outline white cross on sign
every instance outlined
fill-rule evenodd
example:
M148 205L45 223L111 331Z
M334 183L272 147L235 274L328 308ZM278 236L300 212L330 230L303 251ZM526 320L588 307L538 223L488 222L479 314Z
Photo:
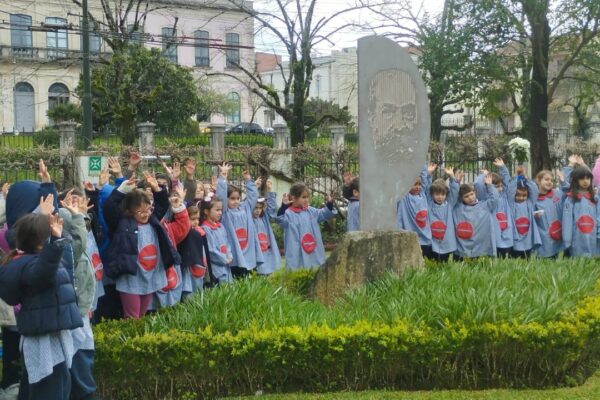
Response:
M101 161L101 157L97 156L93 156L95 157L89 157L88 172L89 176L96 176L100 174L102 162Z

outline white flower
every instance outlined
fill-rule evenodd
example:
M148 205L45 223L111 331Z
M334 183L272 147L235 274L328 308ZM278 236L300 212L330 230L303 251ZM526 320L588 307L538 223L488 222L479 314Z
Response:
M518 137L516 137L509 141L508 145L510 150L513 157L517 162L522 163L528 160L530 147L530 143L528 140Z

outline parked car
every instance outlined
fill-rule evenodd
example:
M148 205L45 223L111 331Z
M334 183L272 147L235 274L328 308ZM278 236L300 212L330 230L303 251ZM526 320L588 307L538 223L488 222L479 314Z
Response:
M230 127L226 129L226 133L244 133L261 134L265 134L264 129L260 125L256 123L251 123L243 122Z

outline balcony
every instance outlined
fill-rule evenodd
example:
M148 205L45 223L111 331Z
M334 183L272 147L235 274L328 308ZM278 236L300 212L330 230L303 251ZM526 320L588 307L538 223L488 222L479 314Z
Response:
M67 63L82 59L82 52L78 50L51 48L25 47L15 47L8 45L0 45L0 62L21 62L44 63L48 62ZM105 58L111 54L106 52L99 53L95 52L90 54L90 60Z

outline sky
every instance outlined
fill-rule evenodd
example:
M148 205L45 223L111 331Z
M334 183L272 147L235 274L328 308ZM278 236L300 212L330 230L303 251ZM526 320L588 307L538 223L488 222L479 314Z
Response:
M338 50L348 47L356 47L356 41L361 37L370 34L365 32L358 32L357 28L346 27L333 37L333 43L323 42L314 48L315 55L325 55L330 53L334 49ZM326 18L336 12L348 8L353 4L352 0L316 0L315 15L314 22L321 18ZM281 54L285 56L286 51L278 39L267 31L256 34L255 41L255 46L257 51ZM347 23L373 22L374 18L368 11L363 9L350 12L333 20L328 24L329 30L337 28ZM421 7L429 13L433 15L442 12L444 0L408 0L415 12ZM264 0L255 0L255 9L263 9L265 3L261 4L261 1L268 2L267 9L272 10L274 5L274 1ZM289 1L295 5L294 0Z

